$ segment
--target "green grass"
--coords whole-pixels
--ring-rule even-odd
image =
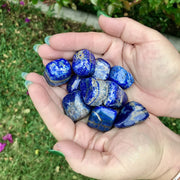
[[[23,81],[20,76],[22,72],[29,72],[33,71],[42,74],[43,70],[43,66],[41,60],[32,48],[34,44],[43,43],[43,39],[48,35],[62,32],[75,31],[92,31],[93,29],[84,25],[62,20],[63,19],[55,19],[41,14],[40,11],[27,7],[9,4],[7,8],[0,9],[0,138],[9,133],[13,134],[14,144],[8,144],[4,151],[0,153],[0,180],[53,180],[61,179],[72,180],[72,179],[85,180],[89,179],[72,171],[65,160],[61,157],[57,158],[57,156],[47,153],[48,149],[51,149],[56,141],[49,132],[39,116],[26,92]],[[167,118],[161,118],[165,125],[180,135],[180,123],[179,119]],[[27,16],[31,19],[30,23],[25,23],[25,19]],[[0,6],[5,3],[5,1],[1,1]],[[9,12],[6,10],[10,8]]]

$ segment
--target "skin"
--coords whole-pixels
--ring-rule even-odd
[[[120,129],[114,128],[106,133],[102,133],[88,127],[85,123],[80,121],[75,124],[64,113],[62,107],[62,100],[66,93],[65,86],[57,87],[52,87],[48,86],[43,77],[35,73],[29,73],[25,79],[33,82],[28,89],[31,98],[36,108],[43,120],[58,142],[54,147],[54,149],[62,152],[73,170],[87,176],[99,179],[125,180],[140,179],[159,179],[168,180],[174,177],[180,168],[180,137],[164,126],[156,116],[163,116],[180,117],[180,112],[177,111],[180,104],[180,55],[168,40],[156,31],[144,26],[139,23],[127,18],[118,18],[116,19],[100,16],[99,23],[104,33],[97,33],[93,32],[83,33],[65,33],[54,35],[50,38],[50,45],[41,45],[38,50],[39,55],[42,57],[44,65],[56,58],[72,59],[73,54],[78,50],[85,48],[90,50],[95,54],[96,58],[99,57],[103,58],[109,62],[111,66],[120,65],[132,73],[135,79],[135,83],[127,91],[129,99],[137,101],[144,105],[150,113],[150,117],[144,122],[129,128]]]

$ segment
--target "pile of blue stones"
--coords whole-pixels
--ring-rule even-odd
[[[134,79],[132,75],[126,70],[122,66],[117,66],[111,67],[108,62],[101,58],[96,59],[92,52],[86,49],[82,49],[74,54],[73,58],[72,67],[68,60],[62,58],[53,61],[47,64],[44,72],[44,76],[47,82],[51,86],[59,86],[63,84],[67,83],[67,88],[68,94],[64,97],[62,102],[65,114],[71,118],[75,122],[76,122],[88,116],[89,114],[87,125],[92,128],[96,129],[103,132],[107,131],[114,127],[121,128],[128,127],[134,125],[147,119],[149,114],[145,108],[139,103],[134,101],[128,102],[128,98],[126,93],[124,90],[130,87],[134,83]]]

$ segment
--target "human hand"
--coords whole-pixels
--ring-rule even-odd
[[[105,33],[97,33],[93,32],[83,33],[65,33],[54,35],[49,39],[50,46],[46,45],[45,44],[39,47],[38,52],[43,59],[44,64],[47,64],[48,62],[57,58],[61,58],[71,59],[75,51],[85,48],[90,50],[94,53],[96,57],[101,57],[108,61],[112,66],[117,65],[123,66],[126,69],[131,72],[135,79],[135,83],[126,91],[130,100],[138,101],[146,107],[148,111],[158,116],[165,116],[180,117],[180,112],[178,109],[180,105],[180,55],[168,40],[156,31],[142,25],[128,18],[108,18],[100,15],[99,22],[100,26]]]
[[[90,128],[84,123],[80,121],[74,124],[74,122],[63,113],[62,104],[62,99],[66,93],[65,89],[62,87],[51,87],[48,85],[43,77],[35,73],[31,73],[26,76],[26,79],[34,83],[29,85],[28,90],[31,98],[36,108],[49,129],[59,142],[54,147],[54,149],[62,152],[73,170],[84,175],[99,179],[116,180],[152,179],[170,180],[178,171],[180,159],[179,153],[180,151],[180,140],[178,136],[172,132],[161,123],[158,118],[152,115],[144,122],[128,128],[121,129],[115,128],[105,133],[99,132]]]

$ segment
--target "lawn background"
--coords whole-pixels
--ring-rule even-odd
[[[56,141],[47,129],[34,107],[28,95],[21,76],[21,72],[31,72],[33,71],[42,74],[44,68],[39,57],[33,50],[33,45],[44,43],[43,40],[47,35],[51,35],[56,33],[72,31],[80,32],[83,31],[95,31],[93,28],[87,27],[85,25],[53,18],[43,14],[38,10],[26,6],[11,4],[5,1],[1,1],[0,4],[0,83],[0,138],[8,133],[12,134],[14,140],[13,144],[8,143],[4,151],[0,153],[0,179],[3,180],[55,180],[59,179],[64,180],[82,179],[86,180],[91,179],[73,172],[64,159],[48,153],[48,149],[51,149]],[[179,119],[169,118],[161,118],[162,122],[176,133],[180,134],[180,123]],[[24,22],[26,18],[30,19],[29,23]],[[1,7],[4,3],[8,5],[5,7]]]

